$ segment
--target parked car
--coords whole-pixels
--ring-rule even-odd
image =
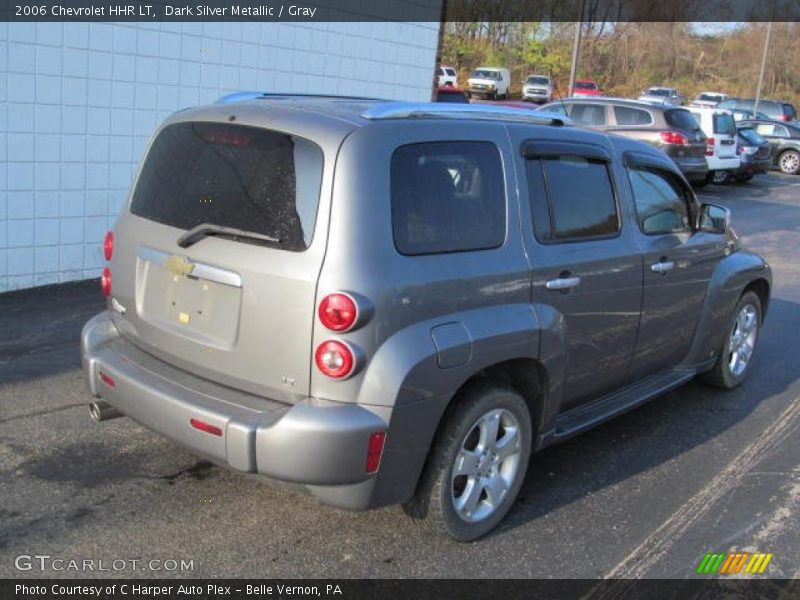
[[[463,103],[461,104],[469,103],[470,101],[465,91],[453,86],[445,86],[436,88],[434,102],[455,103]]]
[[[468,80],[468,86],[467,90],[468,94],[473,95],[487,97],[492,99],[507,98],[508,96],[510,84],[510,73],[507,68],[493,67],[481,67],[472,71]]]
[[[750,120],[755,119],[772,120],[768,116],[759,111],[756,115],[752,110],[742,109],[728,109],[734,117],[734,121]]]
[[[752,126],[758,134],[765,138],[771,145],[774,164],[785,174],[800,174],[800,126],[769,120],[749,120],[739,122],[740,126]]]
[[[797,120],[797,110],[791,102],[772,100],[760,100],[758,107],[760,113],[763,113],[770,119],[787,122]],[[735,110],[744,109],[754,111],[755,102],[755,98],[727,98],[718,105],[719,108],[731,110]]]
[[[620,98],[603,97],[599,98],[570,98],[543,105],[537,111],[568,116],[577,125],[620,135],[648,143],[658,148],[675,161],[683,174],[691,183],[702,185],[706,180],[709,168],[705,157],[706,136],[692,116],[685,108],[661,105]]]
[[[329,504],[354,510],[403,503],[410,516],[460,540],[476,539],[496,526],[516,501],[532,452],[575,435],[700,376],[720,388],[735,388],[749,376],[770,297],[771,271],[764,259],[746,250],[731,229],[728,209],[699,202],[672,161],[648,144],[568,126],[563,120],[508,108],[307,97],[278,98],[183,109],[156,130],[128,201],[104,243],[106,263],[101,281],[108,308],[85,324],[81,339],[83,364],[96,420],[125,415],[197,453],[239,471],[291,482]]]
[[[443,65],[438,68],[437,84],[439,87],[450,86],[457,86],[457,73],[455,69],[448,66]]]
[[[771,145],[766,139],[759,135],[751,125],[745,125],[737,128],[737,153],[740,158],[740,167],[735,171],[717,171],[724,174],[724,178],[715,177],[715,183],[744,182],[751,180],[755,175],[768,173],[772,165],[773,161]]]
[[[741,160],[737,152],[737,125],[730,111],[717,108],[706,108],[690,107],[691,113],[706,135],[706,155],[709,171],[706,182],[723,183],[739,169]]]
[[[686,100],[685,96],[680,95],[676,88],[654,86],[647,89],[639,96],[638,100],[647,102],[651,102],[659,104],[667,104],[675,106],[680,106],[684,104]]]
[[[720,92],[702,92],[697,95],[690,105],[696,107],[715,108],[722,101],[728,98],[728,95]]]
[[[596,81],[588,79],[577,79],[574,83],[572,97],[589,97],[602,96],[602,90]]]
[[[543,103],[551,101],[553,96],[554,86],[550,77],[546,75],[530,75],[524,80],[522,88],[522,99],[526,101],[530,101]]]

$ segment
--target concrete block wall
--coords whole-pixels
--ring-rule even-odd
[[[397,23],[361,22],[297,24],[275,23],[13,23],[0,23],[0,292],[97,276],[102,265],[101,241],[127,197],[132,176],[151,133],[165,116],[180,108],[210,102],[231,91],[248,90],[378,96],[420,101],[429,99],[437,43],[438,23]]]

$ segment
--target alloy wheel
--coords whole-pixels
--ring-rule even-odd
[[[490,517],[499,507],[517,477],[521,459],[521,438],[520,425],[516,417],[507,409],[496,409],[486,413],[476,421],[462,441],[453,465],[450,488],[453,505],[459,517],[468,522],[478,522]]]
[[[733,376],[738,377],[746,370],[755,348],[758,332],[758,314],[756,308],[751,304],[746,304],[741,309],[734,323],[729,339],[728,369]]]

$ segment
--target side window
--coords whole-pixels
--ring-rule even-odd
[[[649,113],[645,110],[627,107],[615,106],[614,110],[616,121],[618,125],[648,125],[654,123]]]
[[[563,104],[553,104],[540,109],[544,112],[561,115],[567,117],[567,112]]]
[[[401,254],[418,255],[486,249],[501,246],[505,239],[506,225],[506,206],[504,177],[499,150],[494,144],[487,142],[436,142],[407,145],[397,149],[391,158],[390,177],[393,235],[396,248]]]
[[[760,134],[764,136],[775,137],[788,137],[788,133],[784,127],[780,125],[769,123],[761,123],[756,126],[756,131]]]
[[[570,117],[577,123],[593,126],[602,126],[606,125],[605,106],[592,104],[577,104],[572,107]]]
[[[675,178],[668,174],[659,170],[640,167],[635,167],[628,170],[634,198],[639,225],[642,232],[648,235],[666,234],[691,231],[690,212],[685,190]]]
[[[616,235],[620,228],[620,224],[614,192],[606,162],[583,158],[562,156],[553,158],[531,159],[527,160],[527,178],[534,230],[539,241],[568,241]]]

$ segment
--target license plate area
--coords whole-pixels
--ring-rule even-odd
[[[137,262],[137,310],[141,319],[163,330],[203,345],[230,350],[237,342],[241,307],[241,286],[223,283],[189,273],[177,274],[168,268],[168,257],[159,253],[139,255]],[[196,267],[193,271],[203,273],[203,269]]]

